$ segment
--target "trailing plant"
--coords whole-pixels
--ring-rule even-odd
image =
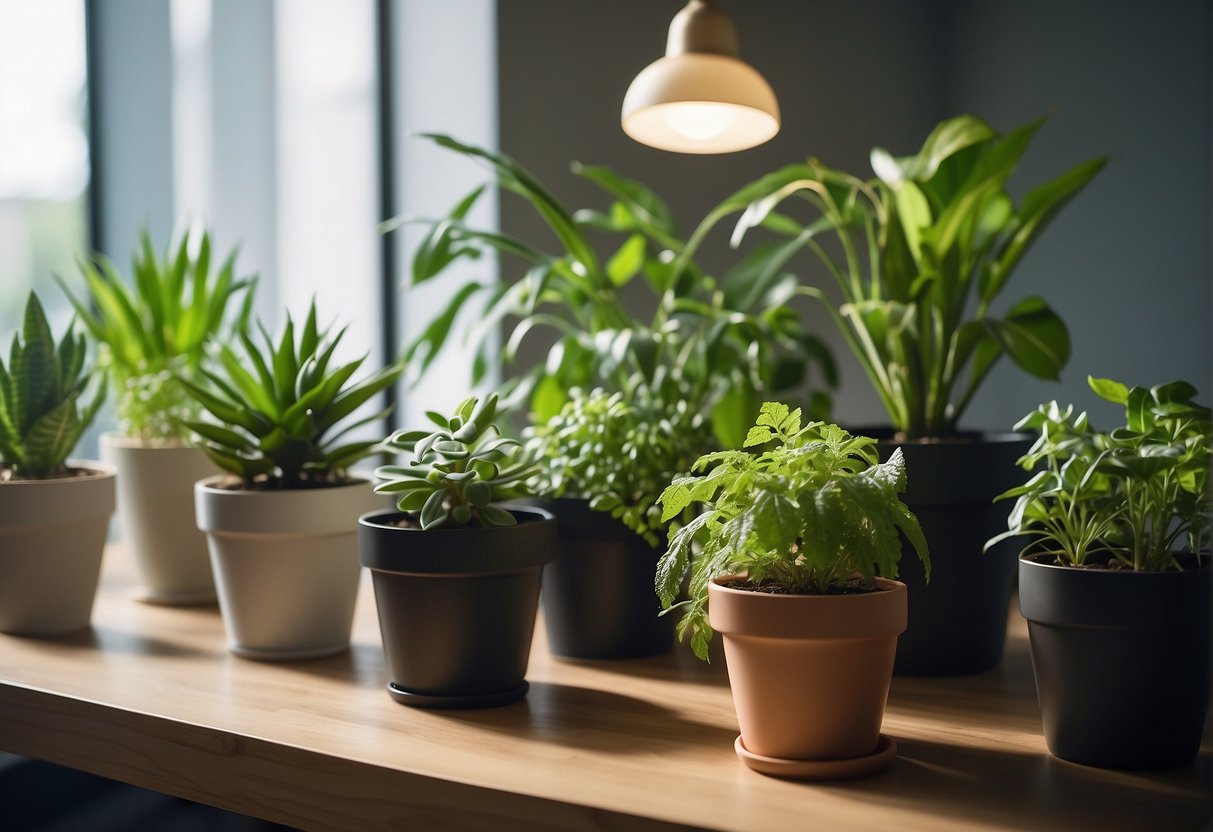
[[[245,292],[240,318],[246,320],[251,306],[254,278],[235,278],[235,252],[230,253],[216,273],[211,271],[211,237],[205,232],[198,241],[187,234],[158,257],[146,229],[132,258],[132,282],[128,285],[111,262],[101,255],[78,264],[85,282],[85,295],[77,296],[61,278],[59,282],[91,336],[101,347],[100,360],[118,392],[117,411],[126,434],[149,443],[178,444],[191,438],[187,424],[200,416],[199,402],[184,393],[180,380],[201,384],[201,369],[209,342],[226,334],[233,324],[231,313],[237,294]]]
[[[22,332],[13,334],[7,366],[0,356],[0,460],[15,479],[45,479],[68,475],[66,459],[97,414],[105,395],[105,381],[100,381],[88,405],[82,403],[92,375],[84,369],[87,347],[84,334],[77,334],[70,324],[57,345],[37,295],[31,292],[25,308]]]
[[[423,530],[456,527],[496,527],[517,525],[512,513],[492,503],[527,494],[525,482],[534,472],[534,464],[517,457],[519,441],[502,436],[494,421],[498,408],[498,397],[494,394],[481,401],[473,396],[460,403],[451,418],[430,410],[426,416],[437,426],[437,430],[398,431],[387,440],[387,450],[413,455],[407,464],[382,466],[376,470],[376,476],[384,480],[374,488],[378,492],[398,495],[397,506],[401,511],[415,513]]]
[[[737,192],[714,210],[701,227],[704,231],[731,214],[741,212],[732,237],[736,246],[759,224],[779,235],[779,240],[753,252],[759,287],[776,280],[792,257],[807,248],[831,275],[843,299],[839,306],[816,286],[800,286],[795,292],[821,301],[866,372],[897,430],[908,439],[952,434],[976,391],[1003,355],[1034,377],[1057,380],[1071,353],[1068,332],[1061,318],[1038,296],[1025,297],[998,314],[993,307],[1023,257],[1057,213],[1090,182],[1106,163],[1102,158],[1090,160],[1033,189],[1016,206],[1005,186],[1044,118],[1033,121],[1002,136],[977,117],[966,115],[940,122],[914,156],[896,158],[880,147],[870,153],[875,179],[865,180],[813,160],[784,167]],[[793,195],[810,204],[816,219],[803,223],[777,211]],[[823,244],[832,235],[838,249]]]
[[[821,340],[803,328],[797,315],[784,306],[795,286],[784,280],[758,285],[752,263],[743,260],[719,281],[704,273],[692,258],[703,236],[684,243],[667,204],[651,190],[604,167],[573,165],[573,172],[604,190],[613,199],[607,211],[569,211],[529,172],[509,157],[430,133],[424,138],[489,167],[497,186],[527,203],[553,232],[560,247],[555,254],[510,235],[474,227],[466,219],[486,187],[478,188],[458,203],[446,217],[436,220],[394,219],[383,226],[389,230],[414,221],[429,227],[413,258],[411,283],[418,286],[440,275],[454,262],[495,254],[522,261],[525,273],[490,284],[467,282],[410,346],[406,354],[422,374],[447,342],[461,309],[476,295],[488,298],[466,340],[474,352],[473,383],[483,378],[494,346],[489,336],[509,320],[502,358],[509,367],[525,339],[542,330],[554,338],[545,362],[528,369],[506,389],[509,406],[525,400],[540,423],[559,412],[572,388],[624,390],[635,373],[657,391],[657,368],[678,373],[684,382],[676,395],[709,415],[721,441],[741,442],[749,416],[761,399],[803,384],[814,364],[830,388],[836,383],[833,359]],[[630,313],[638,277],[648,288],[648,309],[642,317]],[[829,411],[829,396],[819,389],[809,400],[816,413]],[[613,254],[601,260],[592,235],[610,238]]]
[[[898,448],[886,463],[879,463],[874,439],[852,435],[835,425],[815,421],[801,427],[801,411],[779,403],[763,403],[755,425],[750,429],[744,447],[768,446],[761,454],[732,449],[708,454],[697,459],[688,475],[678,477],[662,492],[663,519],[670,520],[695,503],[705,504],[704,510],[681,528],[671,531],[669,548],[658,564],[655,587],[665,610],[685,606],[679,636],[690,634],[695,655],[706,660],[711,631],[707,618],[708,583],[715,577],[746,572],[750,585],[772,585],[785,592],[800,594],[828,594],[873,587],[877,575],[895,579],[901,554],[900,530],[914,547],[929,576],[929,550],[916,518],[897,496],[906,490],[905,462]],[[674,603],[688,569],[690,573],[689,600]],[[701,548],[692,558],[693,543]]]
[[[667,408],[644,387],[636,383],[623,392],[610,393],[600,387],[588,392],[575,387],[559,412],[546,422],[528,429],[527,451],[540,465],[531,486],[534,493],[548,498],[573,497],[588,500],[590,509],[607,512],[655,547],[665,526],[656,499],[675,474],[685,469],[713,443],[709,423],[683,399]]]
[[[1196,388],[1181,380],[1149,388],[1127,386],[1117,381],[1088,377],[1089,386],[1100,398],[1125,407],[1125,425],[1104,433],[1092,428],[1084,411],[1075,417],[1072,404],[1063,409],[1055,401],[1037,408],[1015,427],[1039,432],[1031,449],[1018,462],[1033,475],[1027,482],[1000,495],[997,499],[1017,498],[1008,520],[1008,531],[988,541],[987,548],[1004,539],[1023,535],[1032,539],[1023,552],[1053,555],[1061,565],[1079,566],[1111,560],[1139,572],[1182,568],[1176,554],[1185,549],[1199,557],[1210,542],[1208,480],[1211,423],[1209,408],[1195,403]]]
[[[186,426],[204,438],[203,449],[218,466],[241,477],[245,488],[292,489],[339,484],[345,481],[347,468],[375,452],[378,441],[339,442],[353,430],[387,417],[391,407],[351,422],[351,415],[398,379],[404,367],[396,363],[353,381],[366,356],[332,367],[332,358],[346,330],[332,334],[318,328],[314,301],[303,326],[297,331],[290,314],[277,344],[259,322],[258,327],[263,346],[256,344],[244,325],[236,330],[241,351],[222,343],[213,353],[218,366],[201,370],[214,391],[182,378],[183,387],[217,422],[189,421]]]

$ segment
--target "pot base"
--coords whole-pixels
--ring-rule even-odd
[[[897,744],[890,736],[881,733],[875,752],[860,757],[832,760],[803,760],[778,758],[754,754],[744,747],[740,734],[734,744],[737,755],[750,769],[766,775],[792,779],[817,780],[842,780],[874,774],[889,766],[897,754]]]
[[[137,587],[130,592],[130,598],[139,602],[159,606],[196,606],[213,605],[217,603],[217,595],[214,588],[172,593],[157,592],[145,587]]]
[[[273,662],[285,662],[325,658],[347,652],[350,646],[348,642],[320,647],[294,649],[266,649],[250,648],[235,644],[229,644],[228,648],[230,652],[242,658],[260,661]]]
[[[487,694],[458,696],[413,693],[389,681],[387,687],[388,693],[397,703],[411,707],[439,709],[470,709],[494,707],[510,704],[523,698],[529,690],[529,683],[524,681],[517,687],[506,691]]]

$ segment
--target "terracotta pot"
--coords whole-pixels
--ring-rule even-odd
[[[68,467],[87,470],[89,474],[58,479],[0,482],[0,631],[16,634],[46,635],[83,629],[89,625],[109,522],[115,503],[115,471],[112,466],[97,462],[68,460]]]
[[[754,755],[785,760],[842,760],[873,755],[877,751],[899,634],[907,627],[907,591],[901,582],[877,579],[882,591],[850,595],[778,595],[742,590],[730,586],[739,576],[716,578],[709,586],[709,617],[712,628],[722,636],[743,747]]]
[[[557,656],[586,659],[620,659],[642,657],[668,652],[672,648],[674,616],[659,616],[661,605],[654,591],[654,572],[661,553],[608,513],[591,510],[586,500],[560,498],[547,505],[557,520],[562,554],[544,568],[542,601],[549,648]]]
[[[1148,770],[1174,768],[1190,764],[1198,754],[1210,697],[1211,599],[1213,595],[1213,568],[1207,566],[1179,571],[1144,573],[1057,566],[1045,555],[1019,559],[1020,610],[1028,622],[1033,666],[1044,733],[1049,750],[1057,757],[1082,764],[1109,768]]]
[[[359,519],[361,562],[371,570],[385,655],[391,679],[387,689],[394,700],[408,706],[442,708],[480,708],[507,704],[524,697],[528,686],[524,679],[529,658],[543,566],[559,552],[555,524],[550,514],[538,509],[510,509],[520,523],[509,527],[424,530],[396,525],[406,515],[396,511],[369,513]]]
[[[230,650],[243,657],[268,660],[293,660],[323,657],[348,649],[360,573],[357,545],[357,517],[382,503],[364,479],[335,487],[282,491],[244,491],[217,487],[231,478],[221,475],[198,482],[195,487],[197,524],[207,534],[212,567]]]
[[[101,458],[118,469],[117,492],[118,512],[124,539],[133,557],[141,600],[162,604],[195,604],[214,602],[216,595],[205,535],[195,526],[194,483],[219,472],[200,448],[150,446],[138,440],[116,434],[103,434],[101,438]]]

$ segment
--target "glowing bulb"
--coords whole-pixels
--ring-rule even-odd
[[[670,129],[684,138],[694,141],[708,141],[722,134],[729,126],[732,119],[730,107],[712,103],[679,102],[665,106],[665,118]]]

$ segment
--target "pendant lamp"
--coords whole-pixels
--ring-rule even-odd
[[[760,73],[739,58],[737,36],[733,23],[713,0],[691,0],[671,21],[665,56],[646,67],[632,82],[624,99],[621,119],[624,132],[636,141],[660,149],[682,153],[705,154],[729,153],[760,145],[775,136],[781,126],[778,103],[772,89]]]

